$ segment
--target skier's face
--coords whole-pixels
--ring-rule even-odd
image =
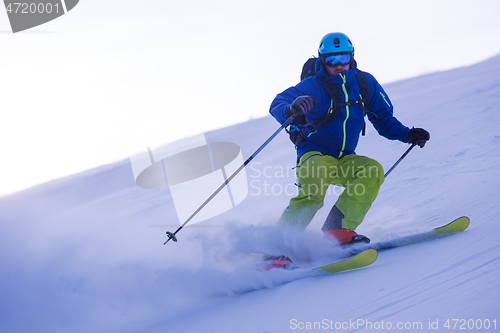
[[[335,76],[349,69],[349,64],[347,65],[341,65],[340,63],[334,66],[325,66],[329,76]]]

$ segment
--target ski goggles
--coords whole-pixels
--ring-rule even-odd
[[[352,53],[346,53],[344,54],[339,54],[325,55],[323,58],[323,62],[328,66],[334,67],[338,64],[345,66],[347,65],[351,62],[352,58]]]

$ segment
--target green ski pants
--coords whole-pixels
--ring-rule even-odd
[[[311,221],[316,213],[323,205],[324,199],[330,185],[340,186],[345,188],[335,205],[343,215],[341,223],[342,228],[354,230],[360,225],[376,197],[384,179],[384,169],[377,161],[364,156],[354,155],[347,155],[340,159],[316,151],[312,151],[303,155],[297,164],[296,172],[299,188],[299,192],[297,196],[291,199],[289,204],[280,219],[280,223],[296,226],[305,229]]]

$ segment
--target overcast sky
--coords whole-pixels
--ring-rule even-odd
[[[73,10],[58,19],[22,33],[12,34],[6,12],[0,9],[0,146],[2,155],[0,166],[0,196],[50,180],[128,157],[130,144],[144,138],[145,145],[155,146],[196,134],[267,115],[270,103],[277,93],[298,82],[302,65],[309,56],[316,54],[319,41],[327,32],[341,31],[350,36],[355,48],[359,68],[373,74],[383,84],[424,74],[473,64],[500,53],[500,0],[343,1],[324,1],[258,0],[244,2],[231,0],[208,1],[194,0],[173,1],[165,0],[136,1],[128,0],[82,0]],[[242,152],[247,156],[253,152]]]

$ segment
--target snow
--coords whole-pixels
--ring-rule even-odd
[[[500,55],[479,64],[397,82],[385,87],[395,107],[395,115],[406,125],[426,128],[431,134],[431,140],[424,149],[415,148],[386,180],[375,203],[358,231],[375,241],[437,227],[465,214],[472,219],[469,229],[458,235],[380,253],[376,262],[367,268],[331,275],[320,275],[307,270],[258,272],[253,268],[258,259],[256,252],[286,254],[305,268],[335,260],[339,254],[321,234],[320,226],[341,190],[332,189],[324,205],[304,234],[278,228],[275,223],[292,194],[294,150],[285,133],[281,133],[246,168],[250,193],[242,203],[222,215],[184,229],[178,235],[179,242],[162,245],[166,238],[165,231],[176,229],[179,224],[169,191],[141,189],[135,185],[128,159],[38,186],[0,199],[0,332],[284,332],[300,330],[329,330],[344,332],[401,329],[424,331],[442,331],[448,319],[452,330],[457,319],[490,325],[492,331],[500,325],[500,246],[496,232],[500,211],[498,200],[500,145],[498,105],[500,101]],[[207,140],[238,143],[247,159],[279,126],[270,116],[207,133]],[[366,137],[362,137],[356,153],[377,159],[387,170],[407,148],[406,144],[385,140],[369,125]]]

